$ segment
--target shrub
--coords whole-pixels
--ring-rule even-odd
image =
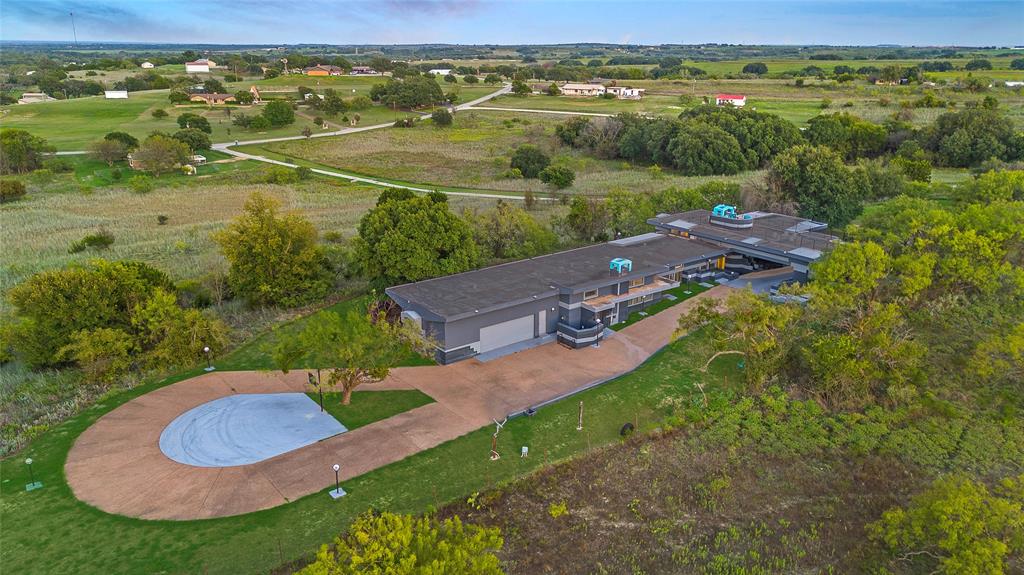
[[[563,189],[572,185],[575,178],[575,172],[570,168],[563,166],[548,166],[539,173],[539,178],[544,182],[558,189]]]
[[[262,178],[264,182],[272,184],[288,184],[297,183],[300,177],[296,169],[289,168],[285,166],[273,166],[266,169]]]
[[[69,249],[69,253],[79,253],[87,249],[102,250],[108,249],[114,243],[115,239],[112,233],[106,230],[101,230],[96,233],[87,235],[80,240],[73,243]]]
[[[108,385],[113,383],[122,375],[128,372],[132,364],[132,354],[134,343],[130,335],[121,329],[111,328],[97,328],[90,330],[82,330],[75,333],[70,343],[62,348],[59,353],[62,358],[73,361],[81,367],[86,381],[90,383]]]
[[[157,221],[158,225],[166,225],[169,219],[168,216],[162,214],[157,216]]]
[[[453,115],[445,108],[441,108],[436,110],[431,114],[431,118],[435,126],[442,127],[446,127],[452,125],[453,121]]]
[[[295,169],[295,173],[299,181],[300,180],[306,180],[312,177],[313,173],[311,169],[303,166],[300,166]]]
[[[514,152],[510,161],[510,167],[514,169],[519,169],[524,178],[536,178],[550,163],[550,158],[536,146],[526,144],[518,147]]]
[[[136,193],[147,193],[153,190],[154,186],[150,177],[140,174],[138,174],[130,178],[128,183],[132,191]]]
[[[16,200],[22,197],[26,194],[26,188],[23,182],[16,180],[7,179],[3,180],[0,180],[0,203],[4,203]]]
[[[69,173],[73,171],[74,167],[72,163],[69,159],[62,157],[52,157],[42,161],[42,168],[49,170],[53,173]]]
[[[152,115],[153,119],[161,119],[166,118],[169,114],[163,109],[160,108],[153,110]]]
[[[503,542],[498,529],[463,524],[458,517],[446,519],[442,522],[432,517],[416,517],[389,513],[377,514],[371,511],[363,514],[351,525],[346,536],[337,538],[333,548],[323,544],[314,562],[301,571],[299,575],[312,575],[324,573],[348,573],[365,572],[364,565],[371,565],[382,573],[473,573],[479,575],[500,575],[503,571],[495,552],[501,549]]]

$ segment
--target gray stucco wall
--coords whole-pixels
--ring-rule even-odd
[[[449,350],[478,342],[480,338],[480,328],[501,323],[528,315],[534,316],[534,337],[554,332],[558,317],[558,301],[556,297],[549,297],[486,313],[482,313],[455,321],[445,322],[444,331],[443,347]],[[537,326],[538,314],[541,310],[546,310],[545,326]]]

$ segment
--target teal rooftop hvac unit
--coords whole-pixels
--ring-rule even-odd
[[[632,271],[632,262],[630,259],[622,258],[615,258],[610,261],[609,269],[622,275],[623,271],[630,272]]]
[[[714,207],[709,219],[711,223],[734,228],[748,228],[753,226],[753,217],[749,214],[737,214],[735,206],[720,204]]]

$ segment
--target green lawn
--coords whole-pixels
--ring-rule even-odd
[[[325,410],[349,430],[364,426],[433,402],[432,398],[418,390],[363,390],[357,389],[353,394],[350,405],[342,405],[342,392],[324,392],[323,397]],[[319,403],[319,395],[315,392],[307,392],[307,396]],[[371,383],[366,387],[372,387]]]
[[[678,287],[668,290],[662,293],[671,295],[678,299],[674,301],[670,300],[664,298],[640,310],[633,312],[624,321],[609,327],[615,331],[620,331],[626,327],[680,303],[708,289],[696,283],[684,283]]]
[[[74,499],[61,470],[69,448],[80,433],[100,416],[133,397],[202,372],[198,370],[161,382],[140,386],[92,407],[46,433],[16,457],[0,461],[4,562],[4,572],[24,574],[72,572],[86,574],[135,573],[262,573],[286,561],[309,554],[348,525],[355,516],[370,507],[398,512],[421,512],[531,472],[545,465],[621,439],[618,432],[625,422],[639,423],[640,429],[650,429],[672,410],[663,400],[667,397],[692,398],[693,382],[699,378],[709,391],[721,388],[723,377],[736,381],[735,361],[716,362],[708,375],[695,371],[684,339],[667,348],[631,374],[557,404],[542,409],[534,416],[510,420],[498,436],[498,449],[503,457],[497,461],[488,460],[493,426],[487,426],[462,437],[343,483],[349,496],[334,502],[326,494],[333,475],[325,463],[323,491],[281,507],[236,517],[198,521],[145,521],[106,514]],[[46,485],[42,490],[24,492],[28,477],[23,458],[33,457],[36,477]],[[576,431],[577,402],[581,400],[587,405],[583,432]],[[522,445],[530,446],[530,458],[517,456]]]
[[[356,309],[362,312],[366,310],[370,300],[368,296],[361,296],[339,302],[320,311],[281,325],[266,333],[249,341],[235,350],[226,357],[215,362],[218,368],[224,370],[271,370],[277,368],[270,356],[270,352],[281,338],[294,337],[316,313],[334,312],[343,317],[349,310]],[[394,366],[434,365],[433,361],[411,350],[407,349],[395,359]],[[319,364],[314,356],[307,368],[315,367]]]

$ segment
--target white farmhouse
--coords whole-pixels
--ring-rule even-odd
[[[205,59],[199,59],[194,61],[185,63],[185,69],[186,73],[209,73],[211,68],[216,66],[216,63],[211,60]]]
[[[565,96],[598,96],[603,95],[606,91],[605,86],[598,84],[566,83],[560,87],[561,94]]]
[[[104,95],[105,99],[128,99],[128,90],[105,90]]]
[[[432,69],[428,71],[428,75],[440,75],[444,76],[452,74],[452,69]]]
[[[141,62],[140,67],[144,69],[152,69],[154,68],[154,64],[148,61],[146,61],[142,63]]]
[[[737,107],[741,107],[745,106],[746,98],[744,95],[728,94],[718,94],[716,97],[716,105],[720,106],[727,105],[731,105]]]
[[[646,90],[642,88],[635,88],[627,86],[610,86],[606,88],[606,92],[614,95],[618,99],[629,99],[638,100],[642,98]]]

